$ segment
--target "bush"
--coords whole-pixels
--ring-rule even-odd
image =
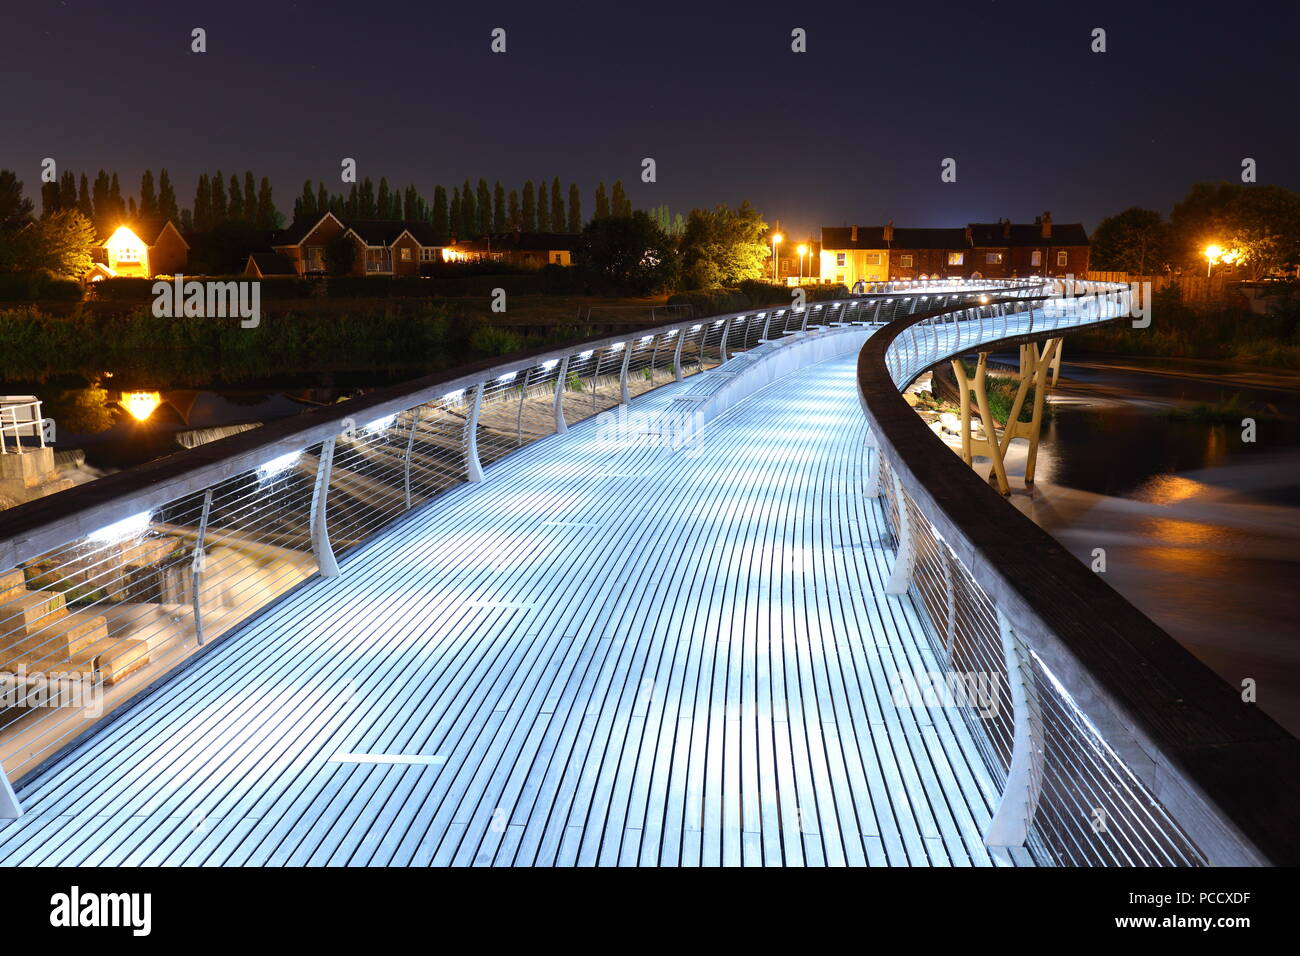
[[[91,284],[92,296],[99,301],[128,302],[143,302],[153,300],[153,286],[156,280],[151,278],[132,278],[118,277],[105,279]]]
[[[689,305],[693,307],[695,315],[701,316],[743,311],[751,308],[751,303],[745,295],[731,290],[697,290],[693,291],[675,293],[668,298],[667,305]]]
[[[78,301],[82,298],[83,292],[81,285],[74,280],[57,278],[48,273],[0,273],[0,301],[24,301],[35,300]]]

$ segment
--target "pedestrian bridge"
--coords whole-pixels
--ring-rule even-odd
[[[932,436],[897,393],[929,365],[979,346],[1053,336],[1128,313],[1126,287],[1037,281],[877,286],[862,298],[695,320],[406,384],[203,446],[0,514],[0,587],[0,760],[0,863],[11,865],[1185,865],[1296,862],[1289,824],[1296,783],[1294,742],[1027,521]]]

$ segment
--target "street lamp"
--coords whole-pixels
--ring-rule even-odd
[[[772,235],[772,250],[773,272],[773,282],[775,283],[779,281],[777,253],[777,245],[783,241],[783,237],[779,232]]]
[[[808,250],[807,244],[801,244],[796,248],[800,258],[800,283],[801,285],[804,277],[804,258]]]
[[[1222,253],[1221,247],[1216,244],[1210,244],[1204,251],[1207,261],[1207,279],[1210,277],[1213,263],[1218,260]]]

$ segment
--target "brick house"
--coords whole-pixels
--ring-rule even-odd
[[[430,223],[419,221],[342,219],[328,212],[317,220],[295,223],[272,243],[272,252],[251,254],[244,268],[244,275],[260,277],[322,273],[327,272],[325,251],[328,243],[343,234],[356,245],[352,275],[418,276],[422,263],[440,262],[442,247]]]
[[[529,232],[517,232],[492,234],[474,240],[454,241],[447,247],[445,258],[452,260],[481,260],[505,262],[522,268],[537,269],[550,264],[572,266],[572,255],[581,237],[576,234]]]
[[[139,219],[131,223],[119,226],[101,240],[92,250],[92,267],[88,278],[92,281],[114,277],[150,278],[161,275],[168,276],[184,272],[190,247],[174,224],[167,219]]]
[[[1081,223],[1054,224],[1049,211],[1030,224],[1014,224],[1007,220],[948,228],[895,228],[891,222],[881,227],[823,227],[820,272],[821,282],[839,282],[849,287],[860,279],[870,282],[888,279],[947,278],[1007,278],[1011,277],[1085,275],[1089,264],[1089,240]]]

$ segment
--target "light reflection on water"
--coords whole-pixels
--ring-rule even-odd
[[[1243,443],[1239,426],[1168,420],[1167,401],[1214,402],[1225,392],[1272,405],[1284,416],[1294,413],[1296,394],[1254,393],[1242,388],[1139,375],[1127,370],[1110,377],[1094,366],[1087,370],[1082,388],[1065,387],[1040,453],[1034,497],[1017,491],[1011,500],[1090,567],[1096,547],[1106,550],[1106,580],[1236,688],[1248,677],[1259,683],[1259,706],[1300,737],[1300,628],[1293,599],[1300,562],[1300,438],[1295,421],[1260,422],[1257,443]],[[1023,452],[1014,445],[1011,472],[1022,473]]]

